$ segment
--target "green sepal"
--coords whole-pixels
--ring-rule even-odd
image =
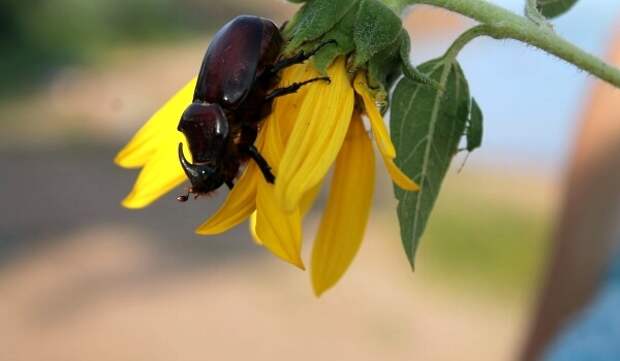
[[[356,48],[353,64],[357,67],[367,62],[376,54],[395,43],[395,40],[400,36],[402,28],[402,23],[400,18],[388,7],[378,0],[361,0],[359,7],[354,29],[353,36]]]
[[[394,45],[388,47],[382,51],[374,55],[368,62],[367,70],[368,70],[368,86],[375,91],[376,99],[380,100],[378,103],[382,114],[386,112],[389,106],[389,90],[401,74],[400,63],[399,47]]]
[[[285,28],[283,33],[286,38],[290,40],[285,49],[285,54],[290,54],[298,49],[302,44],[316,40],[320,38],[334,27],[345,15],[349,10],[357,4],[359,0],[308,0],[301,8],[289,24]]]
[[[385,86],[389,88],[391,85],[401,73],[399,66],[400,64],[399,48],[395,44],[388,47],[387,48],[371,57],[368,63],[369,85],[374,88],[381,86]]]
[[[319,51],[312,59],[313,63],[316,68],[321,74],[326,75],[327,73],[327,69],[336,58],[341,55],[346,54],[338,45],[334,44],[329,44]]]
[[[325,73],[330,64],[339,56],[349,54],[355,50],[355,45],[351,36],[356,19],[357,11],[357,7],[352,7],[345,15],[337,25],[336,25],[318,41],[313,43],[313,46],[317,46],[321,42],[333,40],[336,43],[327,45],[313,57],[314,64],[320,72]]]
[[[335,41],[323,47],[312,59],[315,66],[323,74],[338,56],[346,56],[348,69],[352,74],[359,70],[367,70],[370,87],[383,99],[387,99],[387,94],[392,84],[402,71],[400,57],[401,37],[407,36],[400,19],[393,11],[380,0],[307,0],[282,32],[288,41],[282,55],[287,58],[301,51],[307,52],[328,41]]]

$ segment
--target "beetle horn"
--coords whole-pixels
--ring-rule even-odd
[[[185,173],[190,180],[191,181],[194,179],[198,178],[200,175],[199,171],[199,167],[189,162],[185,157],[183,150],[183,144],[179,142],[178,152],[181,165]]]

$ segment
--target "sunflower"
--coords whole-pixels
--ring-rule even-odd
[[[302,269],[306,268],[301,258],[302,238],[302,220],[312,205],[330,168],[334,168],[328,200],[314,244],[311,260],[311,278],[315,294],[320,295],[339,280],[351,263],[362,241],[372,202],[375,171],[375,157],[370,136],[364,126],[363,117],[368,118],[372,133],[386,168],[393,181],[404,190],[417,191],[419,187],[394,164],[396,153],[377,105],[376,97],[368,85],[365,71],[348,72],[344,57],[340,57],[326,70],[332,82],[314,82],[295,93],[275,100],[272,113],[264,120],[255,144],[272,167],[276,178],[275,185],[267,182],[254,162],[249,163],[217,212],[196,229],[199,235],[212,235],[222,233],[250,218],[250,230],[255,240],[278,257]],[[122,204],[129,208],[143,208],[183,182],[186,178],[177,158],[176,147],[186,139],[176,129],[181,114],[191,102],[196,80],[192,80],[160,109],[119,153],[115,160],[119,166],[127,168],[142,168],[133,188]],[[298,64],[282,71],[280,87],[321,76],[312,64]]]

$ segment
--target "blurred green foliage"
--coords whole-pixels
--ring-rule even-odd
[[[479,190],[469,191],[462,187],[449,186],[446,192],[440,198],[423,239],[419,259],[437,275],[451,280],[464,286],[474,285],[480,289],[512,297],[527,297],[535,290],[548,248],[548,235],[551,223],[551,212],[545,207],[535,204],[530,207],[507,200],[505,194],[490,196],[481,195]]]
[[[211,0],[35,0],[27,1],[7,0],[0,2],[0,70],[4,81],[0,83],[0,95],[6,95],[17,90],[27,89],[31,85],[44,81],[61,65],[91,61],[108,48],[126,43],[172,40],[188,35],[213,31],[230,18],[242,12],[261,12],[260,2],[235,0],[223,2]]]

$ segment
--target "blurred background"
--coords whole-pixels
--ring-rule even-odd
[[[472,90],[486,116],[483,148],[472,153],[462,171],[457,171],[466,154],[457,156],[420,247],[416,272],[411,273],[400,243],[391,185],[381,171],[366,239],[356,260],[339,284],[320,299],[313,297],[308,275],[279,261],[252,243],[245,224],[219,237],[196,237],[192,230],[215,210],[226,194],[185,204],[175,202],[175,191],[145,210],[131,211],[119,206],[138,173],[119,169],[111,162],[116,152],[163,102],[197,72],[212,33],[234,16],[243,13],[263,15],[282,23],[297,7],[279,0],[90,0],[3,1],[0,5],[0,215],[0,360],[202,360],[206,359],[301,360],[512,360],[527,337],[536,292],[542,285],[552,231],[561,204],[571,147],[591,103],[605,111],[619,103],[593,101],[592,89],[601,83],[577,69],[538,50],[510,41],[477,40],[465,49],[460,58]],[[579,46],[602,56],[608,56],[620,17],[620,4],[615,0],[580,1],[571,12],[554,22],[556,30]],[[454,38],[473,23],[464,18],[421,6],[404,19],[413,39],[413,59],[416,64],[441,54]],[[320,212],[320,206],[307,217],[305,251],[309,250]],[[521,13],[521,0],[495,0],[501,5]]]

